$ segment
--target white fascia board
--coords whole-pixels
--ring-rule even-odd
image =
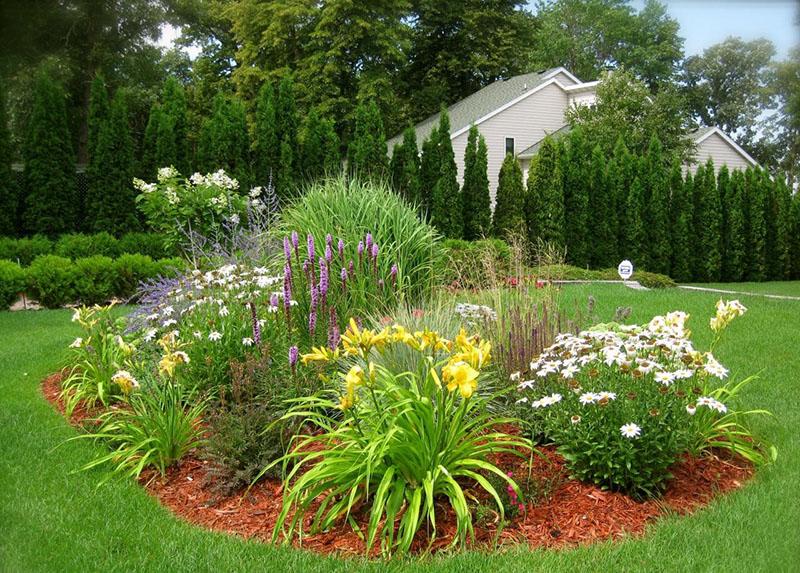
[[[568,86],[563,89],[568,92],[578,91],[577,92],[583,91],[587,91],[591,90],[597,86],[601,82],[598,80],[595,81],[587,82],[577,84],[572,86]]]
[[[707,139],[713,134],[718,134],[727,143],[732,147],[750,163],[754,166],[758,166],[758,162],[751,156],[740,146],[723,131],[719,127],[715,126],[694,142],[698,145]]]
[[[468,131],[472,125],[478,125],[530,96],[547,87],[554,84],[566,91],[565,86],[555,78],[549,80],[524,93],[475,121],[470,125],[464,127],[456,131],[451,134],[451,140]]]
[[[555,76],[560,73],[562,73],[571,79],[578,84],[583,83],[578,78],[571,73],[564,67],[558,67],[550,72],[544,76],[544,79],[549,79]]]

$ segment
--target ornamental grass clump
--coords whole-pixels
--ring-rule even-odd
[[[711,327],[717,335],[709,351],[695,350],[686,326],[688,315],[678,311],[655,317],[646,326],[603,324],[577,334],[559,334],[555,343],[530,364],[529,378],[518,385],[525,395],[520,400],[544,429],[546,436],[557,444],[575,478],[642,498],[656,496],[664,489],[670,477],[669,469],[683,453],[701,453],[712,448],[725,448],[758,464],[774,458],[775,449],[754,438],[744,422],[744,416],[764,411],[734,412],[721,399],[733,399],[741,387],[753,380],[722,384],[729,372],[711,353],[726,325],[746,310],[737,302],[719,302],[717,315],[711,320]]]
[[[311,516],[311,532],[326,530],[342,519],[354,524],[354,515],[364,511],[368,524],[363,532],[368,554],[378,541],[384,554],[407,553],[422,527],[426,530],[430,544],[438,536],[437,521],[443,504],[451,508],[456,517],[456,531],[451,545],[462,544],[473,535],[470,488],[482,490],[493,499],[502,520],[504,513],[500,494],[486,477],[494,474],[521,496],[514,480],[488,460],[490,454],[507,453],[525,457],[530,451],[529,441],[497,430],[497,425],[516,421],[489,415],[486,406],[491,399],[476,391],[487,378],[491,344],[461,331],[453,342],[442,338],[436,331],[424,330],[412,333],[399,325],[378,331],[361,328],[353,320],[334,349],[319,347],[301,358],[306,365],[317,365],[328,382],[328,390],[323,394],[298,399],[286,418],[300,418],[322,432],[298,435],[283,460],[286,470],[293,464],[286,476],[283,508],[275,527],[274,539],[299,535],[305,516]],[[380,354],[394,345],[404,345],[423,356],[416,371],[394,371],[380,365]]]
[[[381,249],[378,260],[378,275],[388,277],[394,264],[397,270],[397,289],[405,293],[405,298],[412,303],[423,300],[440,281],[445,269],[445,250],[435,229],[420,219],[415,208],[396,194],[384,183],[343,175],[323,180],[310,186],[301,198],[283,209],[274,230],[274,236],[279,238],[290,235],[294,230],[302,238],[310,234],[317,245],[324,245],[328,233],[342,239],[353,257],[352,249],[369,233]],[[312,261],[317,260],[324,252],[318,252]],[[372,255],[364,244],[365,256]],[[331,276],[331,280],[338,279],[338,275]]]

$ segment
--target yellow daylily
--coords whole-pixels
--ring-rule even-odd
[[[397,324],[392,327],[394,332],[391,336],[391,340],[394,342],[401,342],[416,350],[419,350],[420,346],[415,337],[402,326]]]
[[[458,389],[464,399],[470,398],[477,388],[477,379],[480,373],[465,362],[460,361],[458,362],[452,362],[445,366],[442,371],[444,379],[447,384],[447,389],[451,392]]]
[[[415,332],[414,336],[416,337],[419,342],[419,349],[423,350],[427,348],[432,348],[435,352],[440,350],[449,352],[452,347],[452,342],[439,336],[438,332],[432,331],[426,328],[425,330]]]
[[[310,362],[322,362],[335,361],[339,356],[339,350],[337,349],[332,351],[325,347],[312,347],[312,352],[301,355],[301,360],[304,365],[308,364]]]
[[[347,410],[351,408],[355,403],[355,397],[350,395],[342,395],[340,398],[339,409],[343,410]]]
[[[171,377],[173,376],[176,366],[189,363],[189,357],[184,351],[174,351],[163,356],[159,363],[159,369]]]
[[[466,362],[476,369],[480,369],[490,363],[491,359],[491,343],[487,340],[482,340],[477,346],[471,345],[464,348],[462,352],[453,355],[453,360]]]
[[[355,320],[351,318],[348,328],[342,336],[342,343],[346,353],[350,355],[360,354],[366,356],[373,347],[381,351],[389,340],[389,333],[388,329],[384,329],[376,333],[368,329],[360,329]]]
[[[348,390],[363,385],[365,381],[365,377],[363,369],[359,365],[354,365],[348,372],[344,377]]]

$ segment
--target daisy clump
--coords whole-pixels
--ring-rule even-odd
[[[753,378],[737,382],[711,352],[694,348],[687,325],[689,317],[685,312],[675,311],[653,319],[646,325],[604,324],[579,333],[558,335],[556,342],[530,363],[529,373],[523,373],[518,388],[525,395],[519,402],[530,407],[528,416],[537,428],[544,428],[546,438],[556,443],[575,477],[611,489],[624,491],[640,498],[655,496],[661,492],[670,478],[669,469],[683,453],[699,454],[713,447],[727,448],[756,462],[768,460],[767,448],[753,438],[741,418],[726,402],[732,401],[740,388]],[[712,349],[719,341],[719,335],[730,322],[747,311],[738,301],[720,302],[709,325],[715,337]]]

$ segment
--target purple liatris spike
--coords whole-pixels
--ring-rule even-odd
[[[289,364],[293,374],[295,373],[299,355],[299,350],[297,346],[291,346],[288,353]]]
[[[311,308],[314,312],[318,306],[319,298],[319,289],[316,285],[312,285],[310,293],[310,299]]]
[[[390,271],[390,275],[391,281],[393,286],[397,285],[396,284],[398,269],[396,264],[393,264]]]
[[[344,241],[340,238],[338,241],[338,246],[337,244],[338,249],[338,253],[341,258],[345,257],[344,256]]]
[[[332,350],[335,350],[339,344],[340,339],[340,335],[338,323],[338,319],[335,307],[331,307],[329,317],[328,347]]]
[[[289,261],[291,260],[291,247],[289,239],[286,237],[284,237],[283,242],[284,252],[286,260]]]
[[[351,276],[352,278],[355,274],[355,266],[353,260],[350,260],[348,270],[350,278]]]
[[[315,247],[314,238],[312,234],[308,234],[307,239],[307,244],[308,258],[312,261],[316,260],[315,253]]]
[[[255,304],[253,302],[249,302],[250,312],[251,310],[251,316],[253,336],[253,340],[256,346],[259,346],[261,342],[261,331]]]
[[[348,275],[347,269],[342,267],[340,275],[341,282],[344,284],[347,281]]]
[[[273,292],[270,297],[270,306],[275,309],[277,309],[279,302],[279,300],[278,293]]]
[[[377,244],[373,243],[371,250],[371,255],[373,259],[377,259],[379,251],[379,248]]]
[[[331,234],[329,232],[326,236],[326,246],[332,246],[333,239]]]
[[[329,274],[328,267],[324,260],[320,258],[320,274],[319,287],[323,302],[326,301],[329,285]]]
[[[332,260],[332,250],[330,245],[326,245],[325,252],[325,260],[329,262]]]
[[[298,234],[296,231],[292,231],[291,235],[291,239],[293,247],[297,250],[299,249],[299,239]]]
[[[288,310],[292,296],[291,279],[290,275],[285,273],[284,276],[283,292],[284,302],[284,307]],[[286,266],[288,267],[288,263]]]
[[[309,260],[305,260],[303,264],[303,271],[306,276],[308,276],[310,271],[311,264]]]
[[[371,248],[373,243],[373,239],[372,234],[368,232],[365,237],[367,252],[368,250],[368,253]]]
[[[309,333],[312,337],[315,334],[317,317],[317,313],[315,308],[312,308],[309,315],[309,321],[308,323]]]
[[[357,249],[359,260],[362,258],[364,250],[364,243],[360,240],[357,247]]]

